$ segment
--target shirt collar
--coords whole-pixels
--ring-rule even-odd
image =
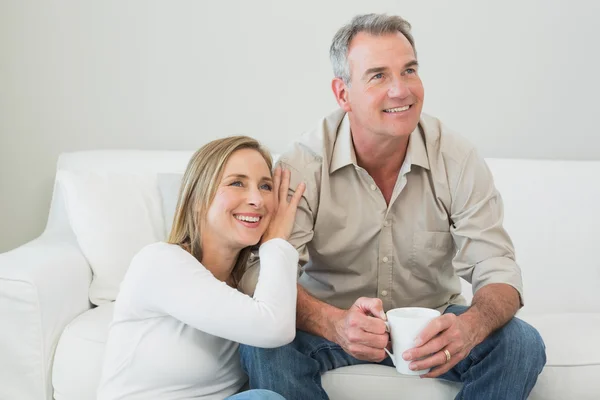
[[[335,141],[329,170],[330,174],[344,167],[352,164],[356,166],[357,164],[356,156],[352,140],[350,125],[348,114],[346,114],[339,125],[337,137]],[[421,130],[420,123],[411,134],[409,140],[406,156],[406,161],[412,165],[416,165],[429,170],[430,168],[425,144]]]
[[[338,129],[338,133],[335,141],[329,170],[330,174],[348,165],[352,164],[357,165],[356,156],[352,140],[348,114],[346,114],[342,120]]]
[[[430,168],[425,141],[424,140],[424,135],[421,131],[420,123],[411,134],[409,140],[407,152],[407,158],[410,154],[410,160],[412,165],[417,165],[425,169],[429,170]]]

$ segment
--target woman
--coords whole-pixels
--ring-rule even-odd
[[[247,379],[239,366],[238,343],[262,347],[278,347],[291,342],[295,335],[296,280],[298,253],[287,241],[292,228],[297,206],[304,190],[304,184],[299,185],[289,203],[287,197],[290,173],[277,168],[273,177],[271,155],[252,138],[237,136],[213,141],[196,152],[188,164],[182,183],[172,229],[167,242],[148,245],[135,256],[121,285],[107,342],[103,371],[98,393],[99,400],[132,399],[283,399],[280,395],[267,391],[249,391],[234,395]],[[235,289],[253,247],[260,242],[261,271],[253,299]]]

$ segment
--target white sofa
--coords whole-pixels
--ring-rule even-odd
[[[143,233],[110,229],[112,213],[125,220],[136,211],[111,209],[132,200],[131,190],[136,190],[135,183],[114,190],[130,191],[127,196],[119,194],[104,200],[112,182],[123,182],[113,178],[133,174],[156,186],[163,173],[182,173],[192,152],[124,151],[94,151],[62,154],[58,162],[57,178],[46,230],[39,238],[16,249],[0,255],[0,399],[13,400],[93,400],[99,377],[102,355],[116,287],[101,281],[118,278],[114,270],[107,273],[99,269],[114,255],[126,258],[133,249],[114,248],[116,239]],[[535,399],[600,399],[600,262],[595,252],[599,236],[600,161],[590,162],[488,159],[489,165],[505,201],[505,224],[515,243],[518,261],[523,270],[526,305],[518,315],[539,330],[547,344],[547,364],[530,398]],[[370,365],[343,368],[324,374],[324,386],[332,399],[452,399],[459,389],[458,384],[398,375],[393,368]],[[147,202],[148,218],[159,219],[149,222],[154,234],[128,240],[125,246],[138,246],[167,231],[163,215],[156,217],[156,204],[164,215],[172,205],[174,193],[166,201],[164,191],[175,191],[172,185],[161,183],[162,192],[147,185],[140,201]],[[85,187],[95,193],[83,193],[64,188],[60,178],[70,172],[84,177],[91,172],[107,177]],[[464,294],[470,299],[470,286],[465,283]],[[117,267],[123,270],[128,266],[122,261]],[[95,245],[100,247],[99,253],[89,248]],[[66,203],[64,195],[75,197]],[[89,299],[100,305],[93,307]],[[107,239],[98,244],[98,237]]]

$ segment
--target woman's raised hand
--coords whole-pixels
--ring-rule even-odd
[[[274,185],[273,189],[275,196],[274,210],[268,227],[262,238],[263,243],[271,239],[280,238],[288,240],[293,228],[297,207],[305,190],[305,185],[303,182],[299,184],[289,202],[288,201],[288,193],[290,182],[290,178],[291,174],[289,170],[282,170],[280,166],[275,169],[274,176]]]

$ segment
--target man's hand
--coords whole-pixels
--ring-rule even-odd
[[[412,370],[419,370],[432,368],[428,374],[420,376],[423,378],[433,378],[441,375],[448,371],[467,356],[474,347],[481,342],[480,335],[476,331],[472,329],[471,323],[461,316],[457,316],[449,313],[441,316],[431,321],[415,340],[417,347],[405,351],[401,356],[407,361],[416,360],[423,357],[427,357],[426,359],[411,362],[408,367]],[[446,349],[450,355],[450,360],[447,360]]]
[[[475,293],[471,307],[465,312],[459,316],[449,313],[441,316],[431,321],[415,340],[416,347],[406,351],[401,355],[406,361],[416,360],[423,357],[428,357],[419,361],[413,361],[408,367],[414,370],[432,368],[429,373],[420,377],[427,378],[437,377],[448,371],[467,356],[471,350],[497,329],[503,326],[515,315],[521,304],[519,295],[516,289],[506,284],[499,283],[485,285]],[[447,360],[445,350],[449,353],[451,360]]]
[[[340,314],[341,318],[334,322],[334,326],[333,341],[337,343],[349,354],[358,359],[373,362],[380,362],[387,356],[384,349],[388,344],[389,335],[386,331],[385,321],[386,317],[383,308],[382,301],[377,298],[368,298],[362,297],[357,300],[349,310],[345,310]]]

